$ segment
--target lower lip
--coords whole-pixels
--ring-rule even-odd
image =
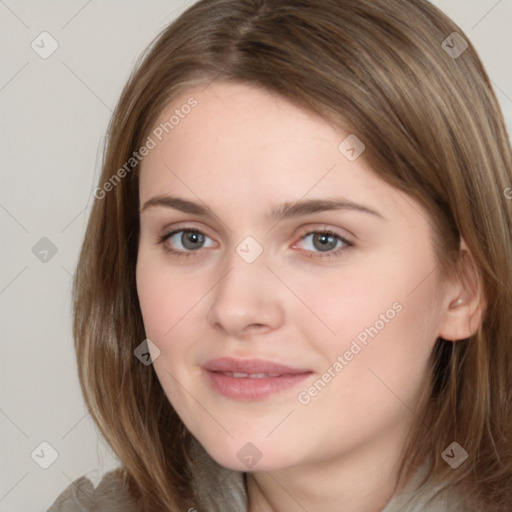
[[[261,378],[237,378],[225,375],[219,372],[205,371],[210,385],[216,392],[226,397],[241,400],[254,400],[263,399],[269,396],[292,388],[306,379],[311,373],[304,373],[277,377]]]

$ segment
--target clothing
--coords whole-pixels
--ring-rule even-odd
[[[46,512],[138,512],[131,503],[127,489],[124,485],[118,470],[114,470],[105,474],[95,490],[89,478],[83,477],[76,480],[65,489]],[[242,512],[247,510],[247,505],[244,482],[242,474],[228,470],[220,466],[208,456],[204,450],[197,448],[197,467],[199,475],[197,494],[202,506],[199,512]],[[401,494],[394,497],[381,512],[462,512],[462,508],[458,506],[454,496],[444,493],[427,505],[424,498],[415,499],[422,472],[418,472],[411,480],[406,488]],[[432,488],[425,496],[430,497],[437,489]],[[403,506],[412,499],[406,508]]]
[[[130,498],[117,469],[105,474],[95,490],[91,481],[84,476],[79,478],[74,481],[61,493],[50,507],[47,512],[95,512],[99,511],[110,512],[138,512],[130,502]]]

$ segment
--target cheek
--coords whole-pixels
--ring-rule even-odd
[[[180,392],[180,387],[176,385],[176,377],[180,382],[185,380],[183,375],[184,363],[190,350],[189,339],[185,334],[190,334],[190,328],[186,329],[188,316],[197,300],[196,296],[198,292],[188,286],[183,286],[175,269],[172,271],[153,256],[149,257],[144,251],[140,251],[136,271],[137,291],[146,335],[158,348],[159,354],[153,361],[153,367],[164,390],[170,402],[174,404],[181,404],[184,398]],[[187,407],[194,405],[190,403]]]
[[[296,398],[300,408],[295,428],[301,431],[301,418],[305,425],[312,418],[323,418],[337,427],[325,427],[325,436],[331,440],[332,447],[343,445],[344,441],[339,438],[340,429],[356,444],[359,440],[372,438],[384,429],[406,428],[409,421],[413,419],[428,390],[428,362],[435,338],[431,331],[419,328],[426,314],[419,300],[402,296],[401,301],[392,303],[396,307],[382,308],[377,301],[372,311],[359,312],[357,318],[348,314],[343,316],[343,324],[339,324],[340,331],[354,333],[333,337],[324,337],[322,348],[325,364],[312,381],[302,386]],[[379,317],[382,312],[384,320]]]
[[[412,242],[401,239],[392,243],[382,244],[378,249],[372,248],[349,253],[336,264],[328,267],[317,267],[313,265],[305,269],[293,267],[279,269],[282,280],[289,285],[298,300],[288,293],[285,306],[292,309],[295,321],[300,322],[306,329],[315,330],[324,338],[332,339],[333,345],[339,344],[341,340],[347,340],[379,321],[380,317],[388,311],[391,318],[396,317],[393,305],[399,303],[405,305],[416,300],[418,294],[410,293],[421,284],[428,272],[435,267],[428,245],[423,239],[413,246]],[[419,253],[423,244],[423,255]]]
[[[201,292],[190,285],[186,286],[179,274],[179,269],[171,269],[160,262],[160,258],[147,255],[140,250],[136,271],[137,291],[144,324],[147,336],[165,343],[165,339],[169,338],[180,321],[186,317],[187,313],[198,300],[197,296]]]
[[[366,403],[378,404],[379,400],[396,400],[395,392],[414,403],[427,375],[428,361],[436,340],[440,315],[440,305],[436,300],[439,283],[437,273],[428,274],[436,265],[426,249],[425,259],[421,260],[416,249],[408,255],[402,252],[361,267],[339,272],[335,278],[312,281],[306,277],[296,283],[296,290],[303,300],[323,323],[309,315],[295,313],[294,317],[322,355],[325,366],[320,371],[331,369],[331,373],[341,377],[332,379],[333,385],[329,384],[336,396],[357,396]],[[335,398],[327,392],[324,398]]]
[[[436,305],[431,302],[431,287],[425,284],[410,295],[390,292],[359,305],[359,311],[354,304],[348,305],[338,330],[343,333],[335,342],[331,340],[326,348],[329,353],[329,366],[337,362],[335,383],[325,396],[326,401],[339,404],[337,408],[340,414],[357,411],[367,417],[396,418],[408,410],[406,406],[414,410],[419,404],[422,393],[428,389],[428,364],[436,339]]]
[[[389,270],[380,269],[373,265],[346,265],[335,270],[325,269],[311,273],[290,273],[282,279],[291,284],[292,289],[298,300],[290,294],[286,302],[286,308],[294,322],[309,339],[315,342],[322,351],[331,358],[349,349],[351,341],[357,337],[363,341],[370,339],[367,330],[376,324],[379,335],[401,314],[397,311],[403,309],[401,303],[404,299],[404,276],[393,276]]]

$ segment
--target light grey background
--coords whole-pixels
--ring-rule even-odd
[[[1,240],[0,305],[2,326],[0,388],[0,512],[45,511],[59,493],[76,478],[86,475],[96,484],[105,472],[117,466],[117,460],[99,437],[95,426],[86,412],[78,384],[71,333],[71,307],[70,294],[72,279],[98,176],[102,142],[112,110],[137,57],[164,26],[194,2],[173,0],[129,1],[54,0],[43,2],[16,0],[0,1],[1,64],[0,79],[0,115],[2,131],[0,209]],[[505,114],[510,133],[512,126],[512,0],[435,0],[436,4],[461,26],[476,47],[491,78]],[[58,43],[58,49],[47,59],[41,58],[30,46],[46,30]],[[45,236],[58,248],[56,254],[34,254],[32,248]],[[48,442],[59,455],[46,470],[36,463],[51,462],[51,450],[40,442]],[[50,43],[47,38],[44,46],[47,51]]]

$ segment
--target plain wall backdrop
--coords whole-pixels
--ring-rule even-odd
[[[99,175],[99,166],[103,140],[112,111],[137,58],[148,44],[165,26],[194,2],[170,0],[131,1],[53,0],[43,2],[16,0],[0,0],[1,68],[0,75],[1,165],[0,218],[2,244],[0,281],[1,337],[0,403],[0,512],[43,512],[72,480],[86,474],[96,485],[103,474],[119,464],[101,437],[85,409],[78,382],[71,330],[71,292],[72,279]],[[512,134],[512,0],[435,0],[436,4],[460,26],[476,47],[491,78]]]

